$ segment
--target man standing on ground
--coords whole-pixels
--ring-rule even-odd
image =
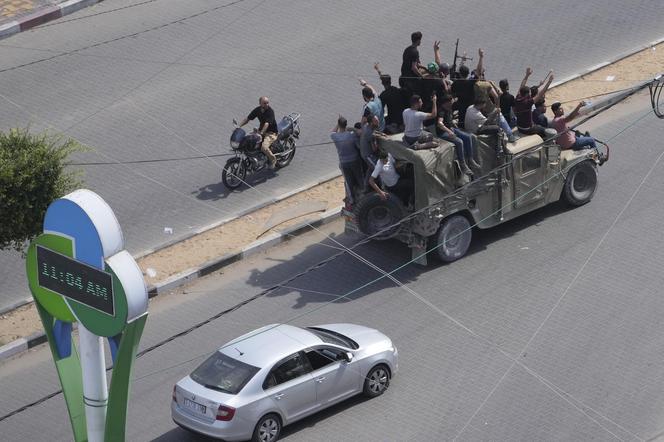
[[[259,98],[259,106],[253,109],[249,115],[240,123],[239,127],[245,126],[248,122],[258,118],[259,122],[259,131],[262,137],[262,142],[261,149],[268,159],[270,169],[274,169],[276,164],[276,158],[270,148],[272,144],[277,138],[278,130],[274,111],[269,105],[269,99],[266,95]]]
[[[596,143],[594,137],[584,136],[577,137],[574,131],[568,127],[568,123],[578,116],[580,109],[587,104],[582,100],[568,116],[563,115],[565,114],[560,102],[556,102],[550,105],[555,117],[550,125],[557,130],[559,135],[555,141],[563,150],[568,149],[578,150],[596,148]]]
[[[347,119],[340,115],[335,128],[331,135],[331,137],[336,147],[339,159],[339,166],[345,181],[346,193],[346,197],[345,201],[348,206],[352,206],[355,202],[357,193],[357,189],[363,187],[363,182],[362,165],[358,149],[355,143],[356,139],[355,132],[347,130]]]

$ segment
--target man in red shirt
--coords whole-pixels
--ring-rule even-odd
[[[540,126],[533,123],[532,114],[532,108],[534,103],[542,100],[553,79],[553,75],[551,72],[547,81],[534,97],[531,94],[530,88],[526,84],[528,78],[532,73],[532,69],[528,68],[520,87],[513,106],[517,121],[517,127],[521,133],[529,135],[537,134],[545,138],[545,127]]]
[[[595,148],[596,144],[595,139],[591,137],[583,136],[577,137],[574,131],[570,129],[567,123],[573,120],[578,114],[580,109],[587,104],[582,100],[569,115],[565,116],[560,102],[556,102],[550,105],[555,117],[552,122],[551,125],[559,134],[556,140],[557,144],[564,150],[569,149],[577,150]]]

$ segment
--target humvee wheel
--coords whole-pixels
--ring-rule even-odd
[[[589,161],[584,161],[572,167],[567,176],[562,193],[562,199],[568,204],[572,206],[580,206],[589,202],[592,198],[595,192],[597,185],[597,170],[593,163]]]
[[[398,232],[401,226],[397,223],[405,216],[405,210],[402,203],[399,198],[392,194],[388,194],[388,198],[383,201],[377,193],[371,193],[360,200],[356,205],[354,210],[358,221],[361,232],[370,236],[375,235],[373,239],[382,240],[388,239],[394,237]]]
[[[459,259],[465,255],[470,245],[472,237],[472,231],[470,223],[465,216],[456,214],[447,218],[442,222],[438,232],[431,238],[435,239],[435,248],[438,258],[444,262],[451,262]]]

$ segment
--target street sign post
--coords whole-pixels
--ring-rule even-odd
[[[132,256],[124,248],[124,240],[120,226],[112,210],[100,196],[88,190],[81,189],[53,202],[47,210],[44,221],[44,233],[36,238],[29,247],[26,260],[28,282],[44,327],[62,386],[76,442],[124,441],[131,372],[138,345],[147,317],[148,296],[142,273]],[[113,361],[110,392],[107,385],[103,338],[108,339]],[[73,323],[78,323],[80,359],[71,339]]]

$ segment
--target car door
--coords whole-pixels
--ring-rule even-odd
[[[332,404],[359,392],[361,381],[361,377],[358,364],[353,361],[347,362],[345,356],[345,352],[334,347],[324,346],[309,349],[304,352],[307,357],[312,368],[312,375],[316,388],[316,401],[321,408]]]
[[[267,376],[264,382],[263,387],[286,421],[290,422],[308,414],[317,408],[316,391],[309,362],[302,352],[298,352],[289,356],[276,364]]]
[[[514,177],[514,202],[515,208],[526,206],[542,199],[545,194],[545,190],[542,186],[546,173],[544,149],[541,147],[531,152],[526,153],[515,161],[513,165]]]

